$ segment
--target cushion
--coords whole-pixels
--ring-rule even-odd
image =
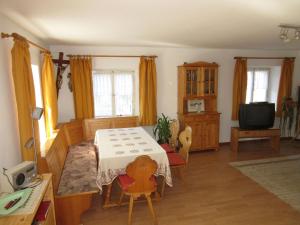
[[[96,184],[97,168],[96,154],[95,150],[95,146],[91,144],[78,144],[80,145],[71,146],[67,155],[63,171],[61,177],[59,186],[57,194],[60,195],[65,195],[78,193],[85,192],[95,191],[99,190]]]
[[[168,153],[175,152],[175,150],[168,144],[160,144],[161,147]]]
[[[176,166],[185,165],[186,163],[186,162],[182,157],[180,154],[176,153],[168,153],[167,155],[168,157],[170,166]]]
[[[134,179],[125,174],[126,175],[120,175],[118,176],[119,182],[120,185],[123,191],[126,191],[130,185],[134,182]],[[155,185],[156,187],[157,185],[157,183],[154,175],[152,175],[150,179]]]

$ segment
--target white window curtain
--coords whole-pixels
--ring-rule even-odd
[[[93,84],[94,98],[95,116],[108,116],[113,115],[112,98],[112,72],[100,72],[102,73],[97,73],[93,74]]]
[[[95,115],[96,117],[111,116],[123,116],[134,115],[134,72],[130,71],[93,71],[93,83],[94,99]]]
[[[132,73],[126,72],[120,72],[115,74],[114,78],[115,88],[115,106],[116,111],[115,114],[118,115],[133,115],[133,89],[134,91],[133,84],[133,78]]]
[[[270,71],[267,69],[262,69],[257,68],[253,69],[249,69],[247,75],[247,86],[246,99],[246,103],[255,102],[261,102],[268,101],[268,91],[269,75]]]

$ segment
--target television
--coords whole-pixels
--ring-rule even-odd
[[[275,105],[274,103],[262,102],[258,102],[256,103],[244,104],[240,104],[239,111],[239,123],[240,129],[249,130],[263,129],[267,129],[273,127],[275,118]]]

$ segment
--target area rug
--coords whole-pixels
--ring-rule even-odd
[[[229,163],[234,167],[241,171],[242,173],[255,181],[266,189],[274,194],[300,212],[300,155],[292,155],[294,156],[289,156],[256,160],[236,162]]]

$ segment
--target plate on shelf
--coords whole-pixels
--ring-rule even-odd
[[[0,198],[0,216],[2,216],[7,215],[13,212],[25,204],[27,200],[31,194],[33,189],[31,188],[27,188],[22,190],[3,196],[5,197]],[[11,208],[7,209],[5,207],[8,203],[17,199],[18,199],[20,198],[17,203],[13,206]]]

